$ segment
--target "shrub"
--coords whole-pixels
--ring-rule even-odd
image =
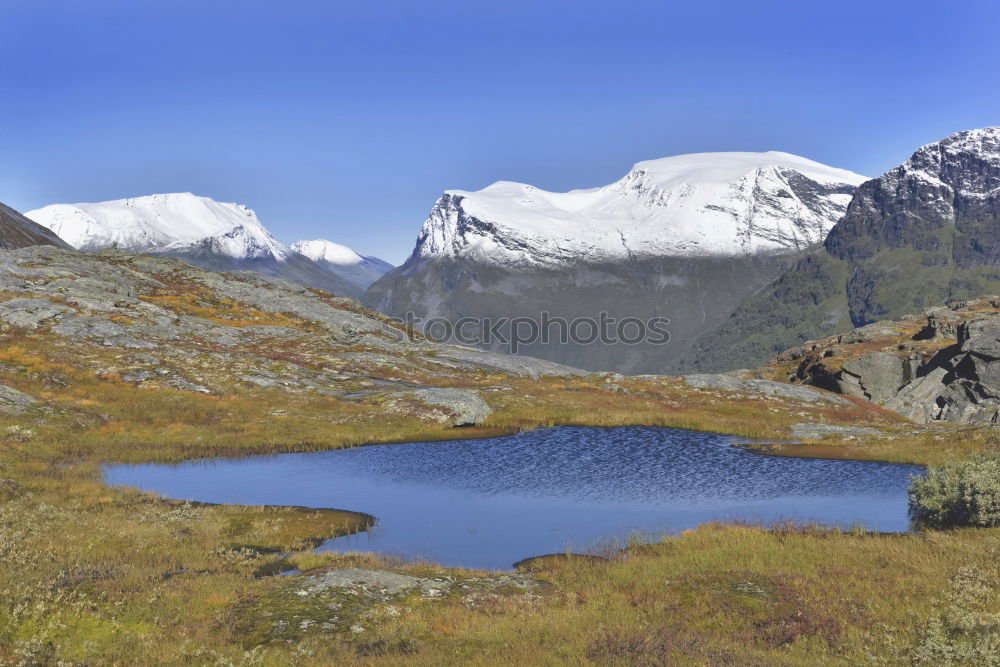
[[[954,526],[976,526],[981,527],[1000,526],[1000,454],[987,454],[945,464],[940,467],[930,467],[924,477],[914,478],[909,491],[910,512],[919,525],[940,528]]]

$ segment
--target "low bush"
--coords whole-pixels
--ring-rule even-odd
[[[909,491],[911,513],[918,525],[937,528],[961,526],[991,527],[1000,525],[1000,454],[981,454],[968,459],[951,462],[939,467],[930,467],[924,477],[914,478]]]

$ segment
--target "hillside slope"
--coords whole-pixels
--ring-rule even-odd
[[[47,228],[38,224],[6,205],[0,203],[0,248],[7,249],[26,247],[34,245],[49,245],[67,249],[71,247],[57,235]]]

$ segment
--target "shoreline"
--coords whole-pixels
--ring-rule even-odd
[[[312,507],[293,505],[262,505],[219,503],[169,497],[147,489],[125,485],[110,486],[105,480],[103,470],[107,466],[178,466],[195,462],[238,461],[261,457],[281,456],[288,454],[306,454],[385,445],[424,444],[470,439],[506,438],[546,428],[562,428],[570,425],[554,425],[504,433],[482,433],[469,437],[457,429],[463,437],[373,442],[321,449],[305,449],[283,452],[253,453],[230,457],[223,456],[207,458],[196,457],[170,462],[154,461],[118,463],[112,462],[100,462],[102,484],[111,489],[127,489],[150,495],[168,503],[208,507],[281,510],[303,512],[332,512],[351,516],[352,527],[324,538],[317,538],[315,549],[330,540],[367,532],[377,525],[379,517],[363,511],[328,507]],[[763,456],[839,461],[850,461],[896,465],[919,465],[855,456],[836,456],[837,445],[801,443],[731,443],[730,447]],[[833,534],[855,534],[854,529],[820,523],[777,520],[766,524],[735,520],[708,520],[688,530],[697,530],[706,525],[717,524],[740,526],[751,526],[772,532],[780,532],[785,525],[816,529]],[[608,560],[608,558],[586,553],[552,553],[525,556],[506,569],[485,571],[508,572],[521,570],[520,565],[565,557]],[[606,429],[631,428],[662,428],[710,433],[731,437],[741,436],[714,431],[654,425],[584,426],[573,424],[574,427]],[[870,530],[865,528],[860,533],[872,536],[897,536],[920,532],[915,530],[897,531]],[[363,551],[359,552],[379,559],[387,555],[376,551]],[[448,570],[482,569],[434,564]],[[626,555],[632,547],[622,547],[616,551],[616,556]],[[788,447],[809,449],[805,452],[784,450]],[[661,542],[649,542],[640,546],[655,546]],[[678,537],[679,533],[673,535],[665,534],[659,538]]]

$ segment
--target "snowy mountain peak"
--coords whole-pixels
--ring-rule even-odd
[[[292,250],[281,243],[265,228],[251,208],[238,203],[224,203],[190,193],[167,193],[96,203],[50,205],[27,213],[27,217],[54,232],[75,248],[84,251],[96,251],[114,246],[130,252],[172,256],[211,270],[249,269],[283,277],[338,294],[358,296],[373,282],[392,267],[376,258],[364,257],[344,246],[327,241],[298,242]]]
[[[845,215],[827,237],[826,248],[839,258],[864,259],[886,248],[910,247],[921,252],[946,252],[950,247],[951,261],[958,266],[995,265],[1000,239],[996,223],[1000,210],[1000,127],[987,127],[959,132],[919,148],[905,163],[860,186]],[[926,261],[941,262],[940,254]],[[954,237],[943,230],[954,229]]]
[[[933,181],[955,188],[959,188],[966,194],[978,192],[982,195],[989,195],[997,185],[995,175],[1000,172],[1000,127],[988,127],[957,132],[939,141],[921,147],[902,165],[886,174],[883,179],[897,180],[912,177]]]
[[[394,267],[390,264],[374,257],[363,256],[346,246],[322,239],[298,241],[292,244],[291,249],[318,264],[328,268],[360,288],[365,289]]]
[[[860,175],[782,152],[742,153],[735,152],[682,155],[637,163],[622,179],[604,187],[552,193],[526,184],[501,181],[475,192],[448,190],[437,203],[421,231],[413,257],[470,256],[497,263],[547,265],[581,261],[610,261],[636,256],[671,256],[740,255],[794,251],[822,241],[846,208],[856,187],[867,179]]]
[[[135,252],[146,252],[168,248],[173,251],[211,239],[215,249],[226,257],[246,259],[268,256],[280,261],[287,257],[289,251],[263,227],[253,210],[241,204],[220,202],[189,193],[171,193],[144,196],[97,203],[57,204],[27,212],[26,216],[53,231],[77,249],[96,250],[113,246]]]
[[[314,261],[322,261],[338,265],[354,265],[363,263],[365,258],[350,248],[324,239],[302,240],[292,244],[290,248]]]
[[[937,146],[945,150],[956,152],[973,152],[981,155],[990,154],[996,156],[1000,155],[1000,126],[994,126],[961,131],[953,134],[939,141],[923,147],[917,151]]]

